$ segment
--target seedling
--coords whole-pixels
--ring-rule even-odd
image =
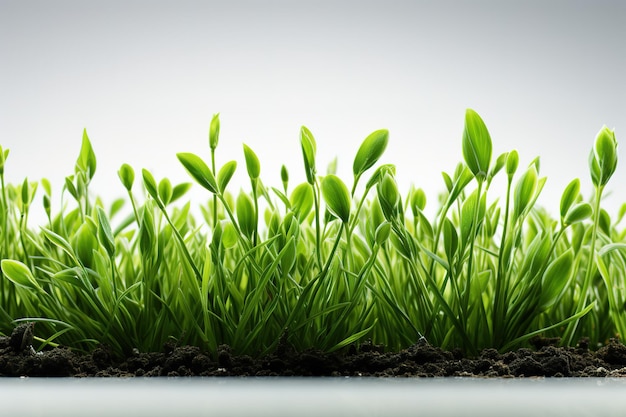
[[[424,339],[435,345],[476,353],[487,346],[503,350],[523,345],[533,336],[561,337],[563,344],[573,345],[583,335],[596,344],[626,333],[624,281],[626,277],[626,232],[618,227],[626,208],[615,221],[601,207],[601,197],[617,166],[617,144],[613,131],[602,128],[588,158],[594,193],[589,202],[582,196],[579,179],[572,180],[563,193],[556,219],[535,204],[547,179],[541,176],[538,157],[524,168],[515,149],[493,158],[491,137],[483,119],[474,110],[467,110],[461,144],[464,159],[452,173],[443,173],[443,194],[433,220],[426,215],[427,195],[413,186],[405,197],[398,188],[393,164],[379,164],[390,139],[387,129],[370,133],[355,152],[352,177],[347,182],[335,175],[332,163],[327,173],[318,173],[317,142],[309,128],[300,129],[300,143],[306,182],[291,184],[287,165],[281,166],[279,187],[265,187],[259,159],[250,146],[242,145],[249,188],[233,193],[228,188],[238,166],[235,160],[218,165],[219,115],[212,117],[209,130],[210,163],[193,153],[177,152],[177,158],[192,180],[206,191],[206,202],[180,202],[191,184],[174,184],[143,169],[138,183],[132,166],[124,163],[118,172],[125,198],[107,205],[92,196],[89,186],[96,170],[96,156],[85,130],[74,171],[66,179],[59,199],[61,210],[55,213],[50,182],[41,181],[48,224],[31,229],[27,215],[35,200],[38,183],[5,184],[4,171],[10,168],[9,150],[0,148],[0,255],[2,259],[0,283],[0,331],[9,334],[15,321],[29,320],[12,343],[17,351],[33,343],[32,324],[36,322],[40,345],[59,343],[87,352],[101,342],[120,354],[134,351],[159,351],[167,340],[199,346],[215,353],[220,344],[229,344],[233,352],[260,356],[277,348],[280,339],[298,349],[317,348],[332,352],[367,338],[393,351]],[[502,199],[492,198],[493,179],[500,174],[507,177]],[[133,212],[122,220],[115,216],[128,200]],[[68,194],[75,203],[73,210],[67,201]]]

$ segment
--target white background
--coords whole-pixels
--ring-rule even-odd
[[[322,174],[333,157],[339,156],[339,173],[350,187],[352,159],[362,140],[374,129],[390,129],[390,144],[381,162],[397,164],[400,188],[404,194],[411,183],[426,190],[431,211],[443,186],[440,171],[452,171],[461,157],[461,138],[465,108],[473,108],[485,119],[494,143],[494,155],[518,148],[522,169],[536,156],[541,156],[541,174],[549,177],[540,203],[556,215],[561,192],[569,180],[580,176],[586,197],[591,195],[587,158],[597,132],[605,124],[615,129],[619,143],[626,128],[626,3],[618,1],[353,1],[268,1],[28,1],[0,0],[0,145],[11,150],[5,173],[10,183],[47,177],[52,181],[56,206],[64,177],[73,173],[83,128],[87,128],[99,163],[92,189],[108,201],[125,194],[116,173],[122,163],[151,170],[157,179],[167,176],[175,182],[189,179],[174,154],[189,150],[209,159],[207,132],[212,113],[221,113],[222,126],[217,165],[234,158],[240,163],[231,192],[248,186],[242,147],[244,141],[260,156],[264,184],[280,187],[279,166],[286,164],[295,183],[304,180],[298,136],[301,124],[310,128],[318,141],[318,169]],[[605,204],[612,215],[626,198],[626,172],[620,161]],[[207,196],[196,186],[192,198],[201,205]]]

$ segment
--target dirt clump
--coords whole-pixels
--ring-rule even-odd
[[[274,353],[261,358],[233,354],[229,346],[219,346],[217,354],[211,355],[194,346],[165,345],[162,352],[132,352],[127,358],[118,358],[102,345],[89,354],[80,353],[67,348],[58,347],[35,352],[20,341],[19,346],[15,335],[12,342],[10,337],[0,337],[0,376],[108,377],[157,376],[363,376],[386,377],[445,377],[454,376],[477,377],[607,377],[626,376],[626,347],[615,339],[594,352],[584,340],[575,347],[557,347],[555,341],[536,340],[534,349],[524,348],[500,354],[496,349],[485,349],[475,357],[466,357],[459,351],[448,352],[434,347],[423,341],[398,352],[385,352],[382,347],[367,343],[350,347],[341,352],[329,353],[313,350],[298,352],[282,344]]]

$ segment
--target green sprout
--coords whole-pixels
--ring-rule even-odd
[[[419,186],[412,186],[405,196],[398,187],[395,165],[379,163],[389,142],[389,131],[381,129],[368,134],[354,154],[351,184],[336,176],[336,160],[331,161],[326,175],[318,173],[317,141],[304,125],[299,135],[305,182],[291,183],[287,165],[281,165],[279,187],[265,187],[259,159],[250,146],[242,145],[249,187],[232,193],[231,181],[237,173],[237,160],[215,165],[220,128],[219,114],[213,116],[209,129],[210,160],[186,151],[175,154],[192,181],[206,192],[197,214],[191,201],[182,200],[192,183],[173,184],[168,178],[157,179],[143,168],[139,182],[131,165],[123,164],[117,172],[125,198],[106,205],[89,188],[96,171],[96,156],[85,130],[73,173],[64,179],[57,212],[50,181],[4,183],[9,151],[0,146],[0,332],[9,335],[15,322],[38,322],[33,348],[60,345],[87,352],[104,343],[119,355],[134,351],[159,351],[166,342],[193,344],[216,354],[219,345],[229,344],[235,353],[263,356],[285,342],[298,350],[314,348],[335,352],[367,338],[393,351],[425,339],[433,345],[474,354],[485,348],[508,349],[527,345],[533,336],[560,337],[564,345],[574,345],[580,337],[588,337],[593,345],[626,334],[626,242],[626,231],[618,225],[626,213],[626,203],[615,220],[601,206],[604,192],[617,167],[617,144],[614,132],[605,127],[598,134],[588,160],[594,195],[586,201],[579,179],[573,179],[563,190],[556,219],[536,204],[547,179],[541,176],[539,157],[523,167],[516,149],[492,158],[492,140],[484,121],[475,111],[467,109],[461,143],[463,158],[451,173],[443,172],[443,191],[431,220],[425,206],[433,204]],[[47,225],[34,229],[27,219],[41,183]],[[490,198],[498,176],[504,177],[503,199]],[[126,218],[115,217],[128,200],[133,210]]]

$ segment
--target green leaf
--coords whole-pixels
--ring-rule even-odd
[[[374,236],[375,241],[379,246],[382,245],[389,239],[391,231],[391,223],[387,221],[384,221],[377,227]]]
[[[593,184],[597,187],[606,185],[616,169],[618,156],[617,151],[617,143],[615,137],[614,131],[611,130],[604,126],[597,135],[595,143],[589,158],[590,167]]]
[[[618,214],[618,217],[616,221],[616,224],[621,222],[624,217],[626,214],[626,203],[623,203],[620,207]]]
[[[327,176],[328,174],[332,174],[335,175],[337,171],[338,158],[336,157],[331,160],[331,161],[327,166],[326,172]]]
[[[214,194],[219,194],[219,188],[213,174],[210,169],[202,159],[194,154],[190,153],[178,153],[177,157],[190,175],[197,182],[204,188]]]
[[[382,179],[377,185],[377,190],[378,198],[383,214],[387,220],[391,220],[396,217],[397,209],[400,199],[400,197],[395,180],[390,174],[386,173]]]
[[[455,171],[453,183],[450,192],[449,197],[449,201],[455,201],[459,197],[466,186],[472,181],[473,175],[469,168],[463,164],[459,164]]]
[[[58,248],[62,250],[76,263],[79,261],[76,258],[75,253],[72,247],[66,239],[51,230],[43,228],[41,230],[43,234],[50,243]]]
[[[65,187],[72,196],[77,200],[79,199],[78,191],[77,190],[73,182],[74,181],[74,177],[73,175],[65,178]]]
[[[222,240],[221,241],[225,248],[229,249],[234,247],[237,243],[239,239],[239,235],[238,235],[237,231],[232,223],[227,221],[223,221],[222,224],[223,231],[221,236]]]
[[[509,179],[513,177],[513,176],[516,172],[519,164],[519,156],[517,150],[513,150],[508,153],[506,160],[506,172]]]
[[[173,188],[171,197],[170,202],[171,203],[179,199],[187,193],[191,187],[192,183],[184,182],[186,183],[181,183],[177,185]]]
[[[51,202],[50,198],[48,194],[47,194],[43,196],[43,206],[46,213],[49,218],[51,215]]]
[[[219,113],[213,115],[210,125],[209,134],[209,141],[210,147],[213,151],[217,148],[219,139],[220,126]]]
[[[0,148],[0,175],[3,175],[4,173],[4,169],[5,163],[8,157],[9,153],[9,149],[3,149],[1,145]]]
[[[489,178],[490,180],[494,178],[503,167],[505,167],[507,159],[508,159],[508,153],[504,153],[500,155],[499,155],[494,166],[493,166],[491,171],[489,174]]]
[[[146,169],[142,169],[142,175],[145,189],[148,193],[157,203],[157,204],[161,205],[161,202],[159,196],[156,182],[154,178],[150,172]]]
[[[332,174],[324,177],[322,181],[321,188],[322,194],[326,202],[327,208],[331,213],[345,223],[348,223],[350,214],[351,201],[349,192],[346,186],[340,178]]]
[[[309,129],[302,125],[300,132],[300,140],[303,156],[305,168],[305,173],[308,183],[312,185],[315,181],[316,171],[315,163],[316,149],[316,143],[312,133],[311,133]]]
[[[98,236],[101,243],[107,252],[107,254],[112,258],[115,254],[115,242],[111,228],[110,224],[103,209],[99,206],[97,207],[98,229]]]
[[[288,186],[289,178],[289,174],[286,166],[282,164],[280,172],[281,180],[283,184],[284,189],[286,190]]]
[[[540,309],[544,310],[554,305],[558,300],[570,278],[574,259],[573,251],[569,249],[561,255],[549,265],[544,274],[542,282],[542,289],[540,297]]]
[[[156,252],[158,244],[158,236],[155,229],[151,205],[147,205],[143,208],[139,230],[139,245],[143,258],[147,261],[153,261],[156,256]]]
[[[464,244],[470,242],[470,239],[474,239],[477,235],[469,236],[472,229],[472,225],[474,221],[476,208],[478,209],[478,213],[476,213],[476,217],[477,223],[473,233],[478,233],[480,224],[484,218],[486,210],[486,194],[482,194],[478,203],[478,207],[475,206],[478,198],[478,189],[475,189],[462,204],[461,211],[461,223],[460,227],[461,241]]]
[[[43,290],[39,284],[27,266],[19,261],[13,260],[5,259],[1,261],[1,269],[5,276],[17,286],[32,290]]]
[[[260,164],[259,160],[257,156],[252,149],[245,144],[243,144],[244,153],[246,164],[248,174],[251,179],[254,180],[258,179],[260,175]]]
[[[412,190],[410,194],[410,206],[414,217],[418,216],[419,212],[423,211],[426,205],[426,195],[423,189],[420,188]]]
[[[610,216],[607,211],[601,208],[600,209],[600,214],[598,218],[598,224],[599,230],[601,230],[606,236],[610,236],[611,234],[611,221]]]
[[[50,196],[51,196],[52,191],[51,186],[51,184],[49,180],[45,178],[42,178],[41,180],[41,184],[44,189],[45,195]]]
[[[452,179],[449,174],[445,173],[447,172],[442,172],[442,177],[447,190],[450,193],[452,190],[454,185]]]
[[[172,196],[173,192],[172,186],[170,181],[168,178],[164,178],[159,182],[158,189],[159,196],[164,205],[168,205],[171,201]]]
[[[134,172],[133,168],[129,165],[125,163],[120,168],[118,172],[118,176],[120,179],[123,185],[127,190],[127,191],[131,191],[134,181]]]
[[[467,109],[465,119],[465,125],[462,142],[462,150],[465,161],[476,179],[480,182],[484,181],[487,177],[492,154],[492,142],[489,133],[485,124],[479,115],[471,109]]]
[[[81,172],[85,173],[88,180],[92,179],[95,173],[96,169],[96,158],[91,143],[87,134],[86,129],[84,129],[82,139],[82,144],[79,156],[76,163],[76,173]]]
[[[516,185],[514,193],[514,218],[517,219],[523,214],[528,207],[534,196],[537,188],[538,178],[537,171],[534,165],[531,166],[522,176]]]
[[[378,167],[374,172],[371,177],[366,184],[366,189],[370,189],[379,183],[383,177],[387,174],[394,176],[396,175],[396,166],[392,164],[385,164]]]
[[[251,240],[255,231],[255,212],[253,200],[249,195],[243,192],[240,192],[236,202],[236,212],[239,226],[243,234]]]
[[[291,207],[299,221],[301,224],[306,218],[312,209],[314,202],[314,197],[312,189],[308,183],[302,183],[297,186],[293,191],[290,196],[289,201]]]
[[[24,207],[28,206],[30,202],[30,200],[29,183],[27,178],[25,178],[21,186],[21,201]]]
[[[580,192],[580,181],[577,177],[569,183],[566,187],[562,195],[560,203],[560,210],[561,218],[564,218],[567,214],[571,207],[578,197]]]
[[[279,198],[287,208],[290,208],[291,206],[289,199],[282,191],[274,187],[270,188]],[[310,188],[310,187],[307,182],[305,184],[306,186]]]
[[[93,251],[98,249],[97,228],[91,219],[87,217],[86,221],[82,223],[74,235],[72,241],[72,245],[77,256],[84,267],[91,268],[93,264]]]
[[[589,203],[580,203],[573,206],[566,214],[563,220],[563,225],[571,225],[576,223],[581,222],[591,217],[593,213],[593,209]]]
[[[447,218],[444,219],[443,229],[444,247],[447,258],[450,264],[451,264],[454,257],[458,249],[458,235],[456,229],[451,221]]]
[[[219,188],[222,193],[225,192],[227,186],[235,172],[237,167],[237,162],[233,160],[234,161],[230,161],[223,165],[219,172],[218,171],[217,181]]]
[[[353,173],[356,181],[364,172],[370,168],[377,162],[384,152],[388,143],[389,132],[385,129],[375,131],[367,136],[358,150],[353,163]]]

